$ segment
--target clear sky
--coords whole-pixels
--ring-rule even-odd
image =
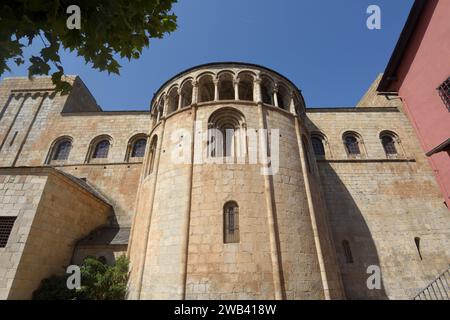
[[[238,61],[259,64],[273,69],[286,76],[302,90],[308,107],[354,106],[377,75],[383,71],[394,48],[414,0],[196,0],[181,0],[173,8],[178,18],[178,30],[161,40],[153,40],[139,60],[131,61],[123,60],[120,76],[95,71],[80,58],[73,54],[62,52],[62,60],[66,74],[76,74],[80,76],[104,110],[148,110],[150,100],[155,92],[166,80],[183,70],[204,63],[222,61]],[[367,15],[366,10],[370,4],[381,6],[381,30],[369,30],[366,26]],[[12,71],[1,76],[27,76],[26,67],[10,64]]]

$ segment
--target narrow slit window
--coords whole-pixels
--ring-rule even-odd
[[[350,246],[348,241],[347,240],[343,240],[345,241],[342,241],[342,244],[346,260],[347,261],[345,262],[350,264],[354,262]]]
[[[417,251],[419,255],[421,261],[422,260],[423,260],[420,248],[420,239],[421,241],[420,237],[415,237],[414,239]]]
[[[229,201],[224,206],[224,243],[239,243],[239,209],[237,203],[233,201]]]

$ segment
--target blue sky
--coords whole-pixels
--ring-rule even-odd
[[[153,40],[140,59],[129,62],[123,59],[120,76],[95,71],[80,58],[73,54],[62,52],[62,60],[66,74],[79,74],[103,110],[148,110],[150,100],[159,86],[172,76],[183,70],[199,64],[220,61],[239,61],[259,64],[274,69],[287,77],[301,89],[308,107],[354,106],[377,75],[385,69],[414,0],[225,0],[181,0],[173,8],[178,18],[178,30],[161,40]],[[380,6],[382,15],[382,30],[369,30],[366,26],[366,8],[372,4]],[[11,63],[12,71],[1,76],[23,76],[27,74],[26,66],[17,67]]]

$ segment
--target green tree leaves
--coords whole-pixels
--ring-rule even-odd
[[[70,89],[70,84],[63,80],[64,70],[60,60],[59,52],[62,48],[77,52],[78,56],[83,57],[86,63],[101,71],[119,74],[121,66],[113,56],[117,55],[128,60],[137,59],[141,56],[143,48],[148,47],[152,38],[162,38],[165,34],[175,31],[177,27],[177,17],[171,12],[173,3],[177,0],[137,0],[133,1],[123,0],[108,1],[98,0],[11,0],[0,3],[0,75],[10,69],[6,63],[10,61],[19,65],[24,63],[23,49],[36,41],[43,46],[38,56],[29,57],[30,65],[28,69],[30,78],[36,75],[47,75],[52,71],[52,79],[57,91],[67,93]],[[81,29],[67,29],[66,22],[69,16],[65,11],[69,5],[78,5],[81,10]]]
[[[129,260],[124,256],[120,256],[113,266],[109,266],[99,259],[91,257],[87,257],[80,268],[81,274],[81,290],[69,290],[66,285],[68,275],[54,276],[43,280],[40,287],[33,293],[33,299],[38,300],[121,300],[125,298],[128,275]]]

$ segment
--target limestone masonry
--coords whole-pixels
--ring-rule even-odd
[[[5,78],[0,86],[0,299],[29,299],[44,277],[64,273],[68,265],[81,263],[86,256],[102,257],[110,264],[122,253],[130,257],[129,299],[412,299],[450,265],[450,219],[433,174],[398,98],[376,95],[378,78],[356,107],[334,108],[306,108],[301,92],[293,83],[275,71],[257,65],[238,63],[211,63],[186,70],[167,81],[154,95],[149,111],[103,111],[78,76],[67,76],[74,88],[68,96],[55,94],[50,78]],[[380,278],[380,287],[376,287],[377,274]]]

